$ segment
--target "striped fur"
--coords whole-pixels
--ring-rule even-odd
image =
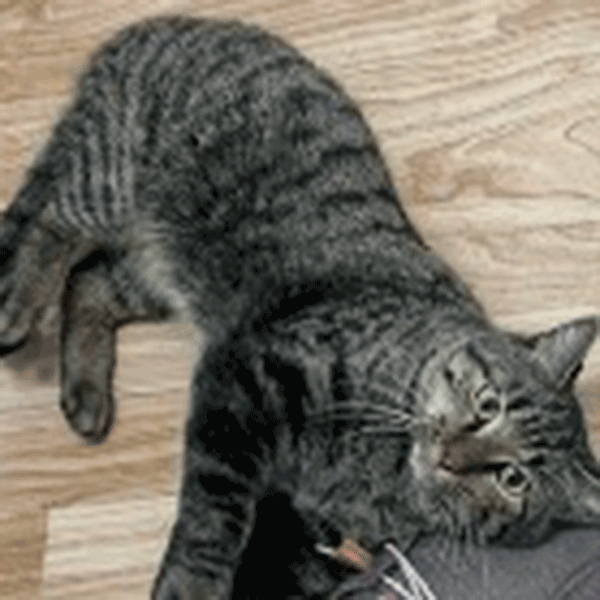
[[[127,28],[97,52],[80,80],[76,97],[27,175],[25,183],[3,218],[0,234],[0,343],[5,354],[22,344],[47,312],[60,305],[61,406],[72,427],[90,443],[103,442],[115,420],[112,386],[117,328],[127,322],[183,317],[208,334],[208,349],[195,368],[179,514],[152,597],[157,600],[269,597],[326,597],[346,575],[314,551],[314,543],[330,544],[350,535],[376,548],[391,537],[406,546],[419,534],[437,531],[475,542],[533,543],[548,534],[554,521],[597,522],[600,510],[597,477],[571,384],[597,331],[594,318],[571,323],[530,340],[496,330],[463,283],[421,240],[398,204],[397,193],[372,134],[356,106],[332,80],[285,43],[253,26],[179,18],[157,19]],[[279,591],[260,589],[253,571],[269,560],[283,575]]]

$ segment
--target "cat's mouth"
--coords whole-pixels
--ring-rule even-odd
[[[425,479],[433,475],[435,479],[440,479],[445,481],[474,476],[481,476],[492,473],[499,473],[509,464],[518,459],[513,449],[508,448],[506,444],[492,442],[465,436],[449,436],[439,435],[435,439],[427,438],[415,441],[413,445],[409,461],[415,475],[419,479]]]

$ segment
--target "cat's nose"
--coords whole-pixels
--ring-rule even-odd
[[[487,454],[487,449],[484,444],[475,439],[462,436],[457,436],[446,440],[442,444],[442,450],[440,459],[437,465],[446,470],[455,473],[463,473],[469,470],[475,464],[481,464]]]
[[[453,473],[458,473],[464,471],[468,466],[468,462],[466,459],[465,453],[454,445],[446,446],[439,461],[438,466]]]

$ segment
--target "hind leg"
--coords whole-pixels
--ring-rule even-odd
[[[168,315],[166,309],[159,309],[149,298],[136,296],[135,301],[120,295],[116,283],[116,275],[122,266],[99,253],[101,258],[90,268],[72,273],[67,282],[63,298],[61,320],[61,408],[72,429],[88,443],[95,444],[103,442],[108,435],[114,422],[115,410],[112,383],[116,359],[116,340],[118,327],[127,323],[143,320],[160,320]]]

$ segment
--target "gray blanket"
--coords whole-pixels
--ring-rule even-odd
[[[457,551],[450,548],[446,541],[435,538],[423,540],[411,552],[408,559],[438,600],[485,600],[489,599],[516,600],[600,600],[600,530],[578,529],[561,531],[545,544],[533,549],[515,549],[497,548]],[[393,592],[381,579],[380,574],[386,573],[410,589],[410,584],[399,565],[388,552],[383,551],[376,558],[376,570],[367,575],[358,575],[345,582],[336,595],[341,600],[394,600],[408,597]]]

